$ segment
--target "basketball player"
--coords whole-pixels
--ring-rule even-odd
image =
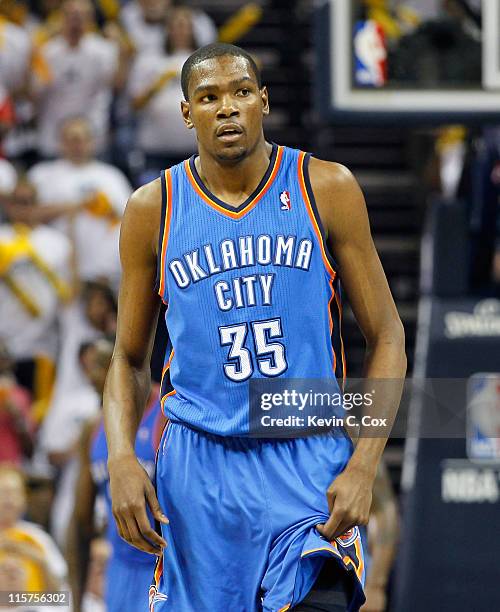
[[[99,493],[104,500],[108,514],[106,524],[106,538],[111,546],[111,554],[107,562],[105,580],[105,593],[106,611],[111,612],[120,612],[126,610],[148,610],[148,591],[155,564],[153,556],[130,546],[119,537],[114,520],[111,514],[111,501],[109,493],[109,479],[107,467],[107,448],[102,419],[100,416],[88,423],[82,434],[80,442],[80,468],[72,522],[68,536],[69,565],[76,599],[79,600],[79,584],[84,573],[84,566],[89,550],[91,534],[90,526],[94,524],[94,509],[96,497]],[[155,454],[165,421],[155,395],[151,394],[138,430],[135,443],[135,454],[150,478],[154,476]],[[110,361],[112,350],[107,340],[99,340],[94,344],[95,352],[89,374],[96,391],[102,393],[105,377]]]
[[[345,167],[311,158],[308,154],[265,141],[262,118],[269,113],[268,94],[255,63],[244,50],[230,45],[215,44],[197,50],[184,64],[181,78],[185,100],[181,104],[185,125],[197,133],[198,155],[163,172],[161,178],[138,189],[128,203],[121,234],[122,277],[116,346],[106,385],[105,414],[113,511],[121,537],[142,550],[160,555],[150,596],[151,609],[157,612],[283,612],[287,610],[358,610],[363,601],[363,557],[358,525],[367,523],[377,467],[386,438],[361,436],[354,451],[350,438],[338,432],[299,438],[275,440],[249,437],[249,379],[309,378],[334,380],[344,366],[339,331],[339,278],[343,283],[367,343],[366,372],[369,378],[403,379],[406,367],[403,329],[371,238],[364,199],[355,179]],[[170,421],[159,445],[155,491],[134,455],[134,440],[149,387],[149,359],[159,306],[157,292],[168,307],[166,317],[171,349],[167,351],[161,395],[163,408]],[[383,411],[393,418],[400,399],[400,388],[385,396]],[[147,505],[161,525],[161,538],[148,523]],[[165,392],[169,370],[173,391]]]

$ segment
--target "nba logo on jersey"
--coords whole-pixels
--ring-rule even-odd
[[[281,192],[280,196],[281,206],[281,210],[289,211],[291,208],[291,204],[290,195],[288,191],[285,190]]]

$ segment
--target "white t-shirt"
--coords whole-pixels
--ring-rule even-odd
[[[131,0],[122,8],[120,16],[122,24],[135,46],[138,53],[147,52],[153,52],[162,53],[165,47],[166,37],[165,25],[162,23],[156,23],[150,24],[145,21],[143,15],[140,5],[136,0]],[[204,46],[215,41],[217,37],[217,30],[212,20],[207,14],[200,10],[193,10],[193,28],[195,40],[197,45]]]
[[[10,274],[17,284],[34,302],[40,310],[39,316],[32,316],[6,284],[0,281],[0,337],[5,341],[10,352],[15,360],[28,359],[41,353],[54,359],[57,348],[57,333],[56,324],[61,301],[53,285],[41,271],[35,266],[30,258],[26,256],[16,260],[9,269]],[[71,243],[65,235],[55,229],[40,224],[30,231],[29,239],[35,251],[60,279],[69,282],[70,261],[72,248]],[[0,225],[0,243],[8,244],[17,236],[12,224]]]
[[[72,449],[78,441],[86,422],[96,416],[100,409],[100,400],[98,395],[91,385],[87,384],[64,394],[59,393],[56,401],[52,403],[51,407],[43,422],[39,437],[39,445],[46,453],[66,452]]]
[[[23,83],[26,76],[29,65],[31,48],[31,43],[29,35],[24,29],[8,21],[0,15],[0,80],[9,93],[20,87]]]
[[[109,120],[109,109],[112,97],[112,82],[117,69],[118,57],[118,48],[116,44],[95,33],[89,33],[84,35],[76,47],[70,47],[64,36],[57,36],[43,45],[40,52],[46,63],[50,73],[48,79],[34,76],[34,87],[38,94],[37,102],[39,147],[42,154],[53,157],[59,153],[59,130],[61,122],[66,118],[83,115],[87,117],[93,127],[98,151],[102,150],[106,143]]]
[[[161,74],[168,70],[177,70],[179,77],[173,79],[156,94],[138,114],[138,121],[137,138],[139,147],[147,153],[161,153],[188,156],[196,150],[196,137],[194,129],[189,131],[184,124],[180,107],[180,103],[183,98],[180,81],[180,71],[184,62],[188,57],[189,53],[179,53],[168,55],[150,52],[141,54],[137,58],[130,73],[128,89],[130,97],[134,98],[144,93],[155,81]]]
[[[5,159],[0,158],[0,195],[7,193],[7,194],[11,193],[14,189],[17,181],[17,173],[13,165]]]
[[[67,160],[61,159],[51,162],[44,162],[37,164],[30,169],[28,176],[36,187],[40,205],[63,204],[79,204],[90,197],[95,193],[100,192],[106,195],[118,219],[122,217],[127,201],[133,190],[124,174],[112,165],[97,161],[93,161],[80,165],[76,165]],[[116,289],[119,283],[120,273],[119,246],[119,223],[114,223],[107,219],[88,212],[80,212],[75,220],[75,246],[79,276],[85,280],[90,280],[105,276]],[[69,232],[67,220],[59,219],[53,223],[59,230]]]
[[[83,306],[78,300],[62,308],[60,315],[60,332],[61,340],[57,363],[56,378],[49,414],[56,405],[61,406],[61,411],[72,412],[65,407],[72,396],[77,390],[90,388],[90,384],[81,368],[78,355],[80,347],[83,343],[92,342],[99,338],[102,334],[92,326],[85,316]],[[66,440],[59,440],[52,443],[66,445]]]

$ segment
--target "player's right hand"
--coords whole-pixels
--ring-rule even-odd
[[[168,524],[168,520],[161,510],[154,488],[146,472],[134,455],[125,458],[113,459],[108,462],[108,466],[110,478],[110,490],[112,502],[112,512],[115,519],[120,537],[131,545],[147,553],[161,555],[162,551],[167,545],[166,541],[154,530],[150,523],[146,508],[147,503],[154,518],[161,523]]]

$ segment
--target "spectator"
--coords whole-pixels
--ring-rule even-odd
[[[17,173],[13,165],[7,160],[0,157],[0,222],[2,221],[3,215],[3,207],[7,197],[11,194],[14,189],[17,179]]]
[[[143,53],[137,58],[130,75],[129,90],[133,107],[139,111],[138,120],[137,142],[140,148],[145,154],[145,166],[152,176],[144,177],[143,182],[158,175],[161,169],[168,167],[181,161],[195,151],[196,143],[194,131],[186,128],[180,111],[180,102],[183,98],[180,82],[180,72],[184,62],[197,46],[194,38],[192,12],[185,8],[175,8],[165,25],[168,33],[166,48],[161,52]]]
[[[4,16],[0,14],[0,36],[2,43],[0,46],[0,82],[9,94],[15,94],[24,87],[26,81],[30,60],[31,46],[29,34],[21,27],[7,20]]]
[[[67,567],[65,562],[50,536],[37,525],[21,520],[27,505],[24,478],[21,471],[5,465],[0,467],[0,590],[5,591],[17,590],[26,591],[58,591],[66,586]],[[30,606],[29,610],[38,611],[38,607]],[[45,605],[40,610],[50,610]]]
[[[90,382],[89,372],[94,358],[93,341],[103,336],[114,334],[116,323],[116,302],[113,294],[106,284],[92,283],[85,286],[81,303],[76,302],[67,308],[62,318],[62,343],[53,398],[49,412],[40,431],[38,452],[42,456],[47,455],[58,475],[57,491],[52,510],[51,531],[59,545],[64,546],[68,521],[73,508],[73,498],[77,475],[76,444],[86,421],[98,413],[100,401]]]
[[[61,140],[62,158],[54,161],[39,163],[32,167],[28,174],[38,190],[41,204],[45,205],[44,221],[57,220],[56,226],[69,233],[70,229],[66,216],[68,209],[73,208],[77,214],[74,223],[74,235],[77,265],[81,279],[91,281],[105,276],[116,289],[119,283],[120,268],[118,244],[119,240],[119,224],[128,198],[131,192],[131,186],[122,172],[113,166],[94,159],[94,141],[90,124],[84,117],[65,120],[61,130]]]
[[[361,608],[361,612],[383,612],[388,609],[387,600],[388,585],[395,557],[400,531],[397,501],[386,465],[382,459],[379,467],[373,489],[373,497],[368,528],[368,543],[365,590],[366,602]]]
[[[25,458],[31,457],[33,450],[33,443],[34,423],[31,417],[31,401],[29,393],[18,384],[14,375],[12,361],[4,343],[0,341],[0,463],[8,463],[20,466]]]
[[[102,153],[107,143],[110,106],[115,77],[119,71],[119,48],[117,44],[89,30],[93,19],[93,9],[89,0],[66,0],[63,5],[63,21],[61,34],[57,35],[42,45],[36,54],[36,68],[33,72],[32,89],[36,100],[38,119],[38,130],[39,152],[46,157],[55,157],[58,152],[58,128],[65,119],[79,115],[86,116],[91,124],[97,139],[96,150]]]
[[[138,53],[149,52],[156,52],[161,53],[165,47],[166,38],[168,34],[164,26],[165,19],[172,4],[171,0],[130,0],[123,8],[121,12],[121,18],[123,26],[134,44]],[[217,33],[214,23],[208,15],[199,9],[193,13],[193,28],[195,37],[200,47],[215,41],[217,37]]]
[[[37,209],[37,196],[34,186],[23,178],[18,183],[11,198],[5,202],[3,207],[7,222],[0,226],[0,301],[2,305],[2,316],[0,320],[0,336],[4,341],[16,365],[16,375],[21,384],[32,391],[35,403],[35,416],[39,421],[46,411],[53,381],[57,346],[57,326],[59,306],[70,296],[71,244],[65,235],[54,229],[33,221],[33,214]]]
[[[64,395],[58,394],[42,427],[39,443],[39,452],[47,454],[49,460],[55,469],[56,481],[56,488],[51,510],[50,526],[51,532],[60,547],[64,548],[66,544],[67,527],[73,508],[75,487],[78,472],[77,453],[76,445],[82,429],[86,422],[98,413],[101,401],[87,379],[86,384],[82,384],[70,394]],[[88,375],[95,352],[92,343],[85,343],[81,348],[79,355],[81,369],[84,376]]]
[[[1,143],[4,137],[13,126],[15,122],[13,101],[11,96],[0,78],[0,141]]]
[[[68,413],[66,406],[71,402],[70,398],[80,389],[89,387],[89,382],[85,372],[85,362],[82,369],[82,347],[102,336],[113,335],[116,327],[116,316],[117,308],[115,296],[109,286],[104,282],[93,282],[84,284],[81,300],[76,300],[65,308],[61,316],[61,342],[57,367],[57,375],[51,411],[55,403],[62,402],[62,411]]]
[[[103,538],[96,538],[90,543],[89,562],[86,584],[81,606],[81,612],[106,612],[106,606],[104,597],[106,586],[106,569],[111,551],[111,548],[108,541]]]
[[[0,223],[2,220],[2,206],[6,198],[13,192],[17,179],[17,173],[14,167],[8,160],[3,157],[3,140],[14,123],[13,108],[11,99],[6,89],[3,85],[0,77]]]

